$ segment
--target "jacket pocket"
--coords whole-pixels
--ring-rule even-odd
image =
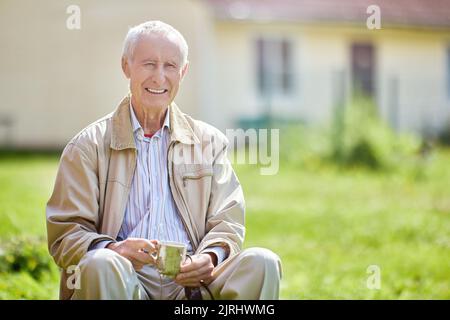
[[[207,167],[209,168],[205,168],[199,169],[195,171],[184,172],[182,175],[183,186],[186,187],[187,183],[187,181],[192,180],[199,180],[206,177],[212,177],[213,173],[213,171],[211,167]]]

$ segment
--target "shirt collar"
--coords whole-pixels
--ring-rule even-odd
[[[134,134],[138,134],[142,137],[143,137],[144,131],[136,116],[133,108],[131,102],[131,98],[130,101],[129,105],[131,117],[133,132]],[[169,106],[166,112],[166,114],[164,122],[162,128],[163,129],[165,128],[170,129],[170,109],[169,111],[170,106]],[[155,134],[155,135],[159,135],[159,133],[163,130],[159,129]]]

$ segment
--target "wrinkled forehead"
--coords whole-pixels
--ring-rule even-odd
[[[165,34],[157,33],[152,33],[148,34],[142,34],[137,38],[133,52],[133,58],[141,60],[144,59],[153,59],[157,58],[166,60],[167,59],[176,60],[181,64],[183,57],[183,53],[180,41],[176,35],[169,33]]]

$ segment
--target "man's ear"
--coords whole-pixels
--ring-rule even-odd
[[[130,80],[130,68],[128,60],[126,57],[122,57],[121,63],[123,72],[128,80],[129,78]]]
[[[189,61],[187,61],[185,65],[183,67],[181,73],[181,79],[182,81],[184,77],[187,72],[189,65]]]

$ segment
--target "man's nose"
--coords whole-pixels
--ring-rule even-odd
[[[165,77],[164,68],[163,70],[162,66],[158,66],[158,67],[154,69],[154,72],[152,76],[152,80],[155,84],[159,85],[163,84]]]

